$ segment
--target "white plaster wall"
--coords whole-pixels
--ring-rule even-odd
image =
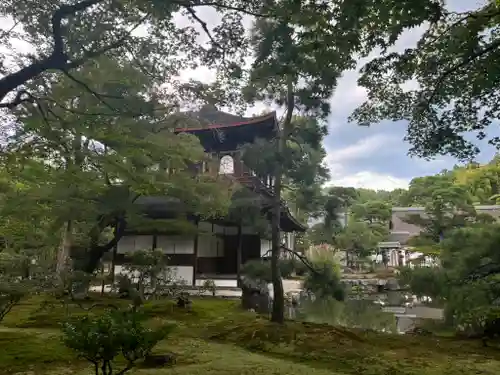
[[[288,232],[290,233],[286,233],[286,246],[291,250],[296,250],[294,249],[295,245],[295,234],[292,232]]]
[[[181,282],[186,285],[192,285],[193,275],[194,270],[192,266],[172,266],[168,268],[174,281]],[[125,271],[124,267],[118,264],[115,268],[115,275],[121,275],[119,274],[126,275],[130,272]]]
[[[166,236],[158,235],[157,238],[157,244],[156,242],[157,249],[160,249],[167,254],[194,254],[194,238],[191,236]]]
[[[224,256],[224,246],[223,239],[219,238],[214,235],[206,234],[200,234],[198,237],[198,252],[197,257],[206,257],[215,258]]]
[[[152,249],[153,243],[153,235],[131,235],[122,237],[118,243],[117,252],[121,254],[129,253],[135,251],[141,250]]]
[[[268,258],[270,255],[270,251],[272,247],[271,241],[266,239],[261,239],[260,247],[260,251],[261,257],[267,256]]]
[[[216,286],[222,288],[227,287],[236,288],[237,286],[237,280],[235,279],[213,279],[212,281],[214,282]],[[203,286],[203,285],[207,279],[197,279],[195,285],[198,286]]]
[[[211,223],[207,222],[200,222],[199,221],[198,228],[201,232],[213,233],[213,226]]]
[[[184,283],[184,284],[188,285],[192,285],[193,281],[193,274],[194,270],[193,266],[173,266],[168,268],[172,271],[172,275],[175,281]]]
[[[284,279],[281,281],[283,282],[283,286],[284,294],[291,292],[294,293],[300,293],[303,289],[302,281],[298,280],[294,280]],[[269,285],[268,283],[268,288],[269,294],[271,298],[274,298],[274,291],[272,283],[270,283]]]

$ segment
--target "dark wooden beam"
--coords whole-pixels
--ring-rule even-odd
[[[237,276],[237,286],[240,287],[241,277],[240,279],[241,274],[242,254],[242,227],[240,223],[238,226],[237,237],[238,235],[237,246],[236,266]]]
[[[196,281],[198,266],[198,233],[196,233],[194,239],[194,246],[193,265],[193,278],[192,282],[193,286],[196,286]],[[196,226],[198,227],[199,221],[197,218],[196,222]]]

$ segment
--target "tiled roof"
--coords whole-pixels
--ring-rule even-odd
[[[217,129],[247,125],[254,124],[258,124],[270,119],[276,117],[276,113],[274,112],[260,116],[248,118],[231,114],[217,110],[217,108],[213,106],[208,105],[203,107],[197,112],[191,112],[185,113],[190,117],[196,119],[198,123],[196,126],[191,126],[183,128],[178,128],[174,130],[177,132],[182,132],[197,131],[205,129]]]

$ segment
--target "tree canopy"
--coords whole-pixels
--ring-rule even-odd
[[[181,69],[203,66],[217,67],[222,72],[232,73],[233,68],[240,66],[242,55],[246,55],[243,15],[265,13],[269,10],[259,1],[221,0],[211,2],[180,0],[165,2],[159,1],[82,0],[78,1],[49,0],[45,1],[26,1],[21,4],[15,1],[4,1],[0,7],[0,15],[13,22],[13,27],[4,31],[1,44],[13,52],[12,56],[3,60],[1,68],[3,76],[0,80],[0,95],[1,107],[14,108],[22,102],[37,100],[37,95],[27,86],[35,80],[51,80],[63,75],[72,75],[74,70],[102,56],[121,62],[133,65],[148,75],[156,86],[168,83],[176,87],[176,77]],[[214,9],[221,18],[221,22],[211,29],[198,13],[208,7]],[[12,46],[20,41],[32,49],[26,53],[16,51]],[[179,15],[186,16],[187,23],[178,23]],[[200,37],[200,29],[205,37]]]
[[[149,77],[132,65],[120,65],[103,57],[97,62],[89,63],[76,71],[72,77],[65,77],[46,88],[47,92],[54,100],[47,103],[43,111],[34,103],[25,102],[13,111],[16,120],[13,133],[5,147],[2,156],[2,164],[9,178],[25,185],[20,189],[11,190],[10,198],[1,210],[12,219],[20,220],[24,217],[38,217],[33,214],[40,212],[44,216],[41,223],[49,223],[56,234],[65,223],[71,223],[71,246],[85,264],[80,267],[92,273],[103,254],[119,241],[127,226],[164,225],[172,227],[186,219],[187,213],[212,216],[227,213],[232,184],[212,176],[193,173],[206,157],[196,137],[184,134],[177,135],[171,131],[180,120],[171,113],[156,113],[148,110],[158,104],[156,97],[146,98],[142,95],[150,83]],[[139,202],[141,196],[159,196],[169,197],[171,205],[179,206],[179,217],[166,223],[160,220],[147,222]],[[95,88],[119,111],[113,111],[90,91],[81,91],[81,85],[74,80],[93,80]],[[113,97],[118,92],[123,96]]]
[[[368,100],[354,112],[353,120],[362,125],[368,125],[387,119],[395,121],[407,121],[409,125],[406,139],[412,144],[411,153],[425,157],[430,157],[437,154],[448,154],[467,159],[476,155],[480,150],[469,137],[469,133],[498,147],[500,138],[494,133],[489,135],[489,127],[498,119],[499,75],[497,62],[500,52],[499,25],[500,9],[497,1],[490,0],[469,11],[457,12],[442,5],[429,22],[422,26],[425,30],[416,45],[399,52],[384,50],[382,56],[367,63],[363,69],[359,84],[368,90]]]

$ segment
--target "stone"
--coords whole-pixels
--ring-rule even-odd
[[[267,288],[267,284],[258,282],[254,280],[244,277],[242,277],[241,281],[242,297],[241,297],[243,309],[248,310],[253,310],[258,313],[263,314],[268,314],[270,310],[271,299]]]

